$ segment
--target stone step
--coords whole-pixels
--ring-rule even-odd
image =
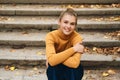
[[[46,34],[50,31],[43,31],[33,32],[27,31],[29,32],[22,31],[24,32],[0,32],[0,44],[3,45],[20,45],[24,47],[25,46],[45,46],[45,38]],[[101,47],[110,46],[120,46],[120,40],[113,37],[113,38],[109,36],[106,35],[106,33],[110,33],[112,32],[100,31],[81,31],[79,32],[83,38],[83,41],[84,45],[89,46],[103,46]]]
[[[7,66],[3,66],[1,67],[0,65],[0,80],[47,80],[46,71],[46,67],[34,66],[36,67],[28,66],[22,66],[18,67],[19,65],[16,67],[15,65],[15,70],[12,71],[8,69],[8,70],[4,68]]]
[[[28,29],[26,28],[30,29],[28,28],[37,29],[42,29],[42,30],[46,29],[50,30],[55,29],[57,29],[58,17],[54,16],[0,16],[0,28],[21,28],[21,29],[25,28]],[[120,29],[119,25],[120,27],[120,16],[119,16],[115,15],[117,16],[79,16],[78,19],[78,23],[77,28],[82,29],[106,29],[104,30],[109,29],[115,29],[119,30]]]
[[[41,66],[45,65],[46,58],[45,55],[45,47],[27,47],[19,49],[15,49],[9,46],[1,46],[0,49],[0,64],[3,65],[13,65],[11,64],[18,65],[29,65],[27,66],[34,65],[32,66],[37,65],[43,65]],[[81,62],[84,66],[99,66],[101,65],[106,66],[110,65],[108,66],[120,66],[120,57],[118,53],[118,55],[114,54],[112,55],[108,54],[110,55],[101,54],[93,52],[90,54],[86,52],[82,55]]]
[[[43,16],[48,15],[53,15],[51,16],[55,15],[53,16],[57,15],[58,16],[61,12],[62,11],[69,6],[70,6],[70,4],[60,5],[56,5],[40,4],[1,4],[0,7],[0,15],[27,15],[25,16],[31,15],[35,16],[35,15],[39,16],[37,15],[45,15]],[[120,15],[120,7],[113,7],[113,4],[107,5],[92,4],[90,5],[91,4],[84,5],[86,4],[82,5],[84,4],[71,4],[72,7],[73,5],[73,7],[78,14],[79,15]],[[88,7],[84,7],[84,8],[80,6],[86,6]],[[116,5],[118,5],[117,3]],[[103,6],[105,7],[102,7]]]
[[[5,69],[6,66],[2,66],[1,68],[0,66],[0,80],[48,80],[46,74],[46,67],[35,66],[33,67],[22,67],[24,66],[19,67],[19,68],[15,66],[16,68],[16,69],[12,71],[10,70]],[[90,79],[97,80],[119,80],[120,78],[119,76],[120,72],[120,68],[118,67],[111,67],[109,66],[104,68],[100,67],[98,68],[92,67],[89,69],[90,68],[85,68],[84,71],[84,75],[82,80],[92,80]],[[103,73],[107,73],[108,75],[109,76],[104,76]],[[112,73],[113,71],[113,75]]]
[[[63,0],[65,1],[57,0],[6,0],[8,1],[4,0],[1,0],[0,3],[38,3],[45,4],[43,3],[52,4],[57,4],[70,3],[78,3],[76,4],[81,3],[120,3],[120,1],[118,0],[108,0],[110,1],[106,0],[98,0],[100,1],[96,0],[91,0],[93,1],[89,0],[73,0],[75,1],[71,0]]]

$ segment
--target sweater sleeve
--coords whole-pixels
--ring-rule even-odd
[[[73,47],[70,48],[59,53],[56,53],[54,45],[55,41],[55,40],[49,32],[46,37],[46,56],[48,61],[51,66],[54,66],[58,64],[62,63],[67,59],[74,54],[74,50]]]
[[[79,66],[81,57],[82,54],[79,53],[75,53],[74,55],[70,57],[66,60],[63,62],[63,64],[69,67],[73,68],[77,68]],[[80,35],[76,36],[72,41],[73,45],[74,45],[79,42],[82,43],[82,37],[81,39]]]

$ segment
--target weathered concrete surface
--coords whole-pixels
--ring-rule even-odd
[[[3,67],[0,67],[0,80],[47,80],[46,72],[46,68],[44,67],[36,66],[28,68],[30,67],[22,67],[24,66],[18,67],[14,66],[16,69],[12,71],[11,70],[7,70],[6,71],[5,66],[1,66]],[[89,79],[98,80],[119,80],[120,78],[119,73],[120,75],[120,69],[115,67],[109,67],[101,68],[103,67],[99,68],[92,67],[90,68],[83,68],[85,69],[84,71],[84,75],[82,80],[91,80]],[[108,76],[103,76],[103,73],[107,72],[106,73],[110,70],[111,70],[115,72],[115,74],[109,74],[108,72]]]
[[[56,16],[54,15],[59,16],[61,12],[61,11],[65,10],[65,9],[68,5],[64,5],[65,6],[67,6],[65,7],[63,7],[63,5],[54,5],[42,4],[15,4],[17,5],[9,4],[1,4],[0,7],[0,15],[15,15],[13,16],[18,15],[24,15],[29,16],[27,15],[32,16],[49,16],[47,15],[52,16]],[[84,15],[84,16],[87,15],[119,15],[120,13],[120,8],[116,8],[112,7],[108,8],[103,7],[105,8],[74,8],[74,9],[77,13],[77,14],[81,16]],[[76,6],[79,6],[77,3]]]
[[[64,3],[120,3],[120,1],[118,0],[108,0],[110,1],[106,0],[91,0],[93,1],[89,0],[73,0],[75,1],[71,0],[63,0],[65,1],[61,0],[63,1],[59,0],[6,0],[8,1],[4,0],[1,0],[0,3],[50,3],[48,4],[53,3],[59,4]]]

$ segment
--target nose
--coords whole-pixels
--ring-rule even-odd
[[[67,24],[67,28],[71,28],[71,25],[69,24]]]

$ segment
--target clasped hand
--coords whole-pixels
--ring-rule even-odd
[[[75,52],[82,53],[84,52],[84,46],[80,43],[78,43],[74,45],[73,48]]]

